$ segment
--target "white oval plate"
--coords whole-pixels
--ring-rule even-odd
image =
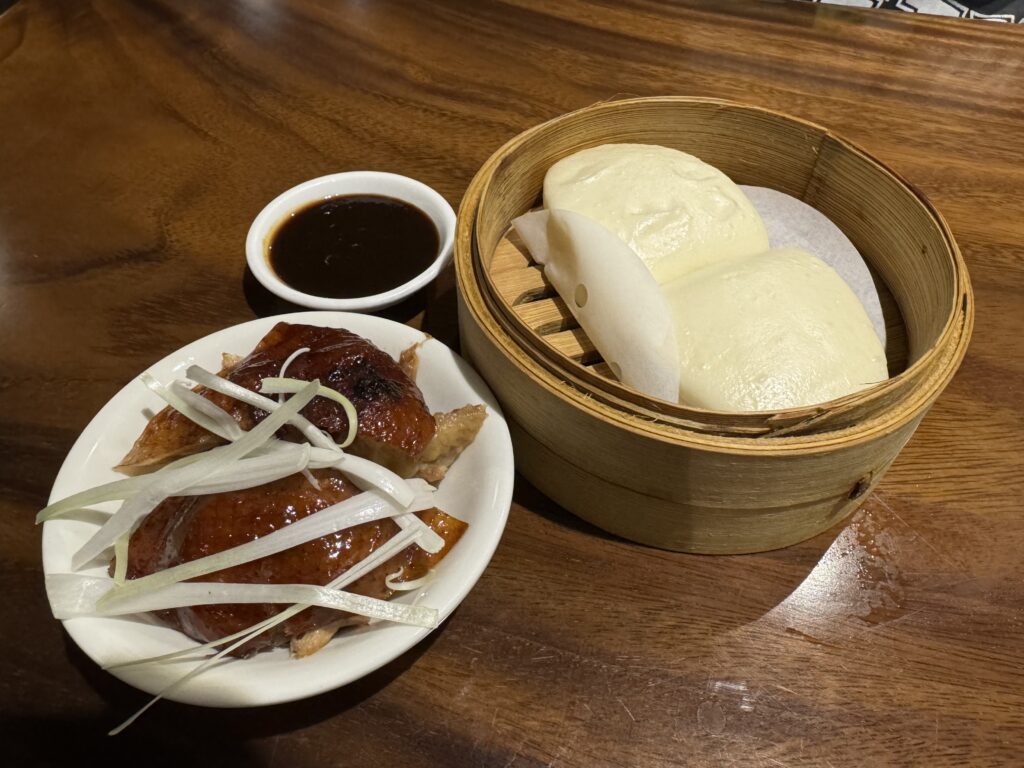
[[[491,391],[469,366],[441,342],[431,339],[421,345],[417,382],[432,413],[472,403],[485,403],[488,414],[479,435],[454,464],[437,492],[437,507],[470,524],[460,541],[435,569],[435,579],[420,592],[395,598],[409,602],[422,593],[420,604],[436,608],[444,621],[472,588],[488,564],[503,532],[511,502],[514,474],[512,447],[507,427]],[[213,666],[174,691],[168,698],[190,704],[220,707],[267,705],[304,698],[348,684],[396,658],[425,637],[430,629],[385,623],[341,631],[324,649],[299,661],[282,648]],[[141,432],[151,412],[159,410],[164,404],[137,379],[118,392],[90,422],[68,454],[51,491],[50,502],[121,476],[112,470]],[[304,312],[259,319],[219,331],[184,347],[148,369],[148,373],[165,382],[181,375],[193,363],[219,371],[221,352],[247,354],[278,321],[346,328],[367,338],[396,359],[402,350],[427,337],[415,329],[373,316],[335,312]],[[184,634],[141,618],[77,618],[63,621],[70,636],[86,654],[101,666],[170,652],[197,645]],[[71,555],[97,527],[83,521],[57,520],[44,523],[42,549],[44,573],[69,573]],[[110,670],[116,677],[144,691],[155,694],[191,669],[196,661],[179,661]],[[103,567],[82,572],[100,575]]]

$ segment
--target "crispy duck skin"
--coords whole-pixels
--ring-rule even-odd
[[[487,414],[484,405],[471,405],[431,416],[414,381],[418,364],[417,344],[403,352],[398,363],[367,340],[345,330],[278,323],[246,358],[224,354],[221,375],[255,392],[264,378],[279,375],[284,361],[299,348],[310,348],[290,362],[285,375],[304,380],[318,379],[351,399],[359,417],[357,441],[347,450],[380,463],[406,477],[417,475],[437,484],[463,449],[473,441]],[[254,540],[359,492],[336,470],[316,470],[319,490],[300,474],[252,489],[204,496],[168,498],[148,515],[131,537],[127,578],[136,578]],[[263,559],[201,577],[201,581],[326,584],[367,556],[399,530],[391,519],[356,526]],[[167,407],[152,418],[119,469],[133,474],[150,471],[176,458],[206,450],[224,441]],[[345,589],[384,600],[392,595],[384,579],[401,568],[403,582],[424,576],[461,536],[467,525],[435,508],[417,514],[446,541],[444,548],[433,556],[413,544]],[[249,655],[266,648],[290,644],[296,656],[305,656],[321,648],[340,627],[365,622],[362,617],[311,607],[236,650],[236,655]],[[283,606],[262,604],[197,606],[158,612],[164,622],[203,642],[233,634],[279,612]],[[327,398],[317,397],[301,413],[339,442],[347,435],[348,423],[343,408]],[[196,390],[233,416],[243,429],[252,429],[267,413],[226,396],[200,388]],[[297,430],[286,426],[278,437],[300,439]]]
[[[283,362],[295,351],[306,346],[311,350],[293,359],[285,375],[304,380],[316,379],[351,399],[359,416],[358,437],[350,452],[378,461],[406,477],[415,473],[419,458],[435,435],[435,420],[427,409],[419,389],[403,369],[416,370],[406,361],[401,365],[364,338],[343,329],[278,323],[245,359],[227,360],[221,375],[251,391],[258,391],[264,378],[279,376]],[[176,458],[209,449],[224,442],[168,406],[153,417],[118,469],[131,475],[153,470]],[[341,405],[320,396],[304,408],[301,414],[340,442],[346,437],[349,423]],[[246,431],[267,416],[266,412],[224,395],[199,388],[201,394],[231,414]],[[296,432],[290,427],[282,430],[282,436]]]
[[[193,497],[172,497],[157,507],[131,536],[127,578],[137,578],[251,541],[354,495],[359,491],[336,470],[315,470],[319,491],[300,473],[253,489]],[[199,577],[196,581],[327,584],[374,551],[400,530],[390,518],[356,526],[258,560]],[[345,589],[357,594],[386,599],[394,593],[385,584],[385,578],[402,568],[402,581],[420,578],[447,553],[466,529],[466,524],[434,508],[418,515],[446,541],[441,551],[431,555],[413,544]],[[158,612],[159,619],[203,643],[233,634],[279,612],[285,606],[264,604],[230,604],[188,607]],[[299,656],[317,649],[340,625],[364,622],[361,618],[323,608],[309,608],[264,633],[237,650],[236,655],[246,656],[264,649],[292,643]]]

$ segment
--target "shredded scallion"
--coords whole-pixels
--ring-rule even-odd
[[[288,403],[280,403],[210,372],[196,365],[191,365],[186,372],[186,376],[193,381],[212,390],[225,394],[269,413],[273,413],[278,409],[283,407]],[[309,442],[316,447],[340,451],[335,441],[305,418],[296,412],[289,417],[289,422],[300,430]]]
[[[120,602],[115,607],[103,608],[100,604],[103,595],[110,591],[113,582],[109,578],[84,576],[73,574],[53,574],[46,577],[47,589],[56,619],[90,616],[116,616],[200,605],[227,604],[285,604],[301,602],[312,606],[330,608],[376,619],[432,628],[437,625],[437,611],[420,606],[413,610],[407,605],[308,584],[281,584],[194,582],[177,583],[155,589]]]
[[[278,374],[279,377],[285,377],[287,370],[293,361],[300,356],[310,351],[310,348],[306,347],[302,347],[292,352],[283,362]],[[283,402],[285,398],[282,392],[278,397],[278,402]]]
[[[319,511],[259,538],[237,546],[129,581],[122,586],[116,587],[98,601],[98,608],[107,609],[134,596],[175,583],[192,579],[265,557],[353,526],[395,515],[397,511],[387,498],[375,491],[362,493]],[[416,481],[417,488],[422,489],[411,509],[417,511],[430,508],[432,504],[432,491],[424,481]]]
[[[282,426],[315,396],[319,382],[314,381],[238,440],[223,448],[218,455],[191,463],[179,473],[169,476],[157,476],[151,485],[129,499],[72,557],[72,569],[78,570],[105,551],[121,535],[132,530],[137,523],[163,500],[209,477],[222,468],[230,465],[267,441]]]

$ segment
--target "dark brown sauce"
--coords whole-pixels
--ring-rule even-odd
[[[386,196],[359,194],[339,196],[313,203],[294,212],[280,224],[271,237],[267,252],[270,267],[284,283],[301,292],[328,298],[354,298],[382,293],[406,283],[427,268],[438,256],[439,238],[437,228],[427,214],[410,203]]]

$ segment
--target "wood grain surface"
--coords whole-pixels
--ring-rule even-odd
[[[5,766],[103,764],[302,766],[366,765],[537,766],[1014,766],[1024,764],[1024,533],[1021,399],[1024,376],[1024,29],[784,2],[459,2],[20,2],[0,15],[0,562],[0,712]],[[551,116],[622,93],[710,95],[772,107],[822,124],[865,147],[924,191],[948,220],[968,263],[977,299],[975,333],[965,364],[878,488],[848,522],[806,543],[765,555],[709,558],[656,551],[609,537],[568,515],[519,479],[504,541],[476,588],[448,622],[419,647],[354,685],[306,701],[257,710],[208,710],[163,702],[116,740],[103,734],[146,699],[91,664],[50,616],[43,591],[39,531],[31,523],[76,435],[124,382],[164,355],[211,330],[282,310],[244,271],[243,239],[262,204],[292,184],[323,173],[368,167],[412,175],[439,189],[454,205],[483,160],[514,134]],[[421,325],[450,344],[457,342],[451,274],[387,316]]]

